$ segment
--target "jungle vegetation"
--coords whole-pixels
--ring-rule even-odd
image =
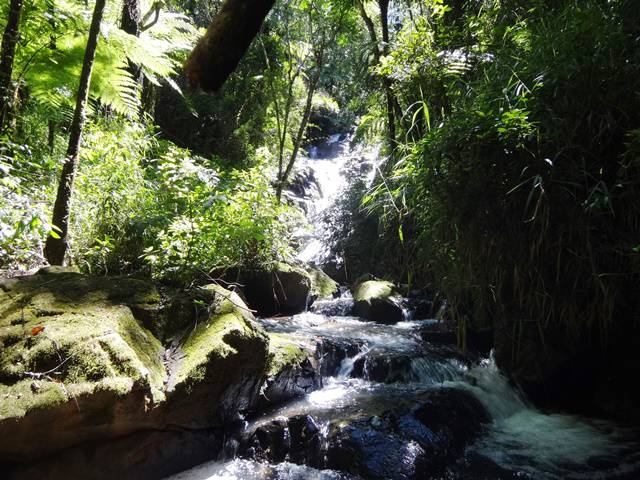
[[[279,0],[266,7],[253,39],[238,47],[242,58],[226,83],[185,75],[182,65],[223,4],[216,0],[89,0],[11,0],[0,5],[0,26],[4,29],[0,62],[0,269],[15,271],[66,261],[94,274],[136,274],[184,283],[227,267],[252,268],[292,258],[295,248],[292,232],[304,222],[302,214],[281,197],[297,158],[306,147],[318,111],[344,131],[353,125],[357,141],[382,144],[385,158],[372,189],[355,184],[332,215],[331,241],[336,255],[350,264],[354,274],[369,272],[413,286],[428,286],[449,300],[460,320],[482,323],[497,315],[565,327],[576,332],[603,330],[616,318],[638,316],[637,287],[640,277],[640,9],[633,0]],[[208,95],[189,88],[190,84],[217,91]]]

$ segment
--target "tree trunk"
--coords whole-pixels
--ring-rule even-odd
[[[279,204],[280,203],[283,190],[294,166],[300,147],[304,139],[305,134],[310,118],[313,98],[319,78],[319,74],[318,73],[310,83],[302,119],[300,125],[293,143],[293,150],[289,159],[289,161],[283,173],[281,174],[277,184],[276,195]]]
[[[127,33],[136,36],[140,36],[140,28],[141,12],[138,0],[123,0],[123,8],[121,18],[121,29]]]
[[[378,0],[380,11],[380,19],[382,30],[382,49],[381,51],[373,21],[367,14],[362,0],[356,0],[360,15],[366,26],[370,36],[375,62],[379,65],[382,55],[388,55],[389,49],[388,8],[389,0]],[[387,78],[383,76],[382,83],[385,96],[387,119],[387,136],[389,145],[392,149],[396,141],[395,116],[394,111],[399,105],[392,90],[391,81]]]
[[[383,51],[385,55],[389,53],[389,39],[388,16],[388,10],[389,0],[378,0],[380,11],[380,16],[382,35],[383,47]]]
[[[14,91],[12,87],[12,81],[13,67],[16,47],[19,37],[19,28],[20,20],[23,4],[23,0],[11,0],[7,24],[4,33],[0,50],[0,133],[3,131],[5,120],[11,108],[11,102],[13,97]]]
[[[92,71],[97,45],[101,22],[105,6],[106,0],[96,0],[81,73],[73,121],[71,126],[69,142],[65,161],[63,165],[53,212],[52,225],[56,227],[55,236],[50,234],[46,240],[45,251],[45,257],[51,265],[63,265],[68,246],[68,229],[70,213],[70,207],[74,180],[77,168],[84,124],[86,119],[86,108],[88,100]]]
[[[47,143],[49,150],[50,154],[53,154],[55,149],[55,138],[56,124],[53,120],[49,120],[48,123],[48,138]]]
[[[391,149],[395,145],[396,137],[394,108],[397,101],[393,93],[390,80],[386,76],[383,80],[383,86],[385,91],[388,128],[388,138]],[[380,18],[382,34],[382,51],[383,55],[388,55],[389,51],[389,43],[390,41],[388,23],[388,12],[389,0],[378,0],[380,11]]]
[[[262,24],[276,0],[226,0],[205,34],[191,53],[184,67],[189,81],[190,88],[201,88],[206,91],[210,92],[218,90],[235,69],[246,52],[252,41],[259,31]]]
[[[151,119],[155,119],[155,114],[158,95],[158,87],[147,79],[145,76],[142,80],[142,85],[141,106],[143,114],[147,114]]]

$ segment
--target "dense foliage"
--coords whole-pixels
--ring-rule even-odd
[[[548,325],[563,325],[575,334],[631,318],[638,309],[635,292],[639,279],[640,188],[638,137],[640,98],[639,13],[633,1],[508,1],[431,2],[427,10],[399,13],[402,25],[378,71],[392,80],[394,91],[403,104],[404,117],[397,121],[402,133],[376,189],[361,198],[363,207],[378,220],[379,241],[403,260],[395,271],[398,279],[416,279],[436,285],[453,303],[460,318],[472,318],[477,324],[501,317],[518,322],[535,322],[542,333]],[[356,232],[352,244],[346,243],[353,256],[363,255]]]
[[[640,12],[632,0],[477,0],[381,1],[300,0],[277,3],[238,69],[221,91],[211,96],[185,92],[179,65],[222,2],[171,2],[162,7],[157,20],[134,35],[121,29],[122,4],[110,2],[102,24],[90,93],[90,121],[86,128],[72,209],[69,259],[93,272],[142,272],[161,278],[185,279],[230,267],[259,265],[292,257],[294,232],[302,215],[279,198],[296,158],[308,142],[356,124],[356,138],[364,142],[384,142],[388,159],[379,170],[372,190],[358,182],[345,194],[343,207],[332,210],[334,251],[351,268],[351,279],[365,272],[394,277],[399,282],[436,288],[451,301],[458,318],[484,324],[496,317],[537,324],[541,332],[551,323],[582,332],[637,313],[636,288],[640,264],[639,172],[640,138]],[[70,126],[91,9],[81,1],[36,0],[23,9],[13,71],[13,90],[6,100],[10,108],[0,145],[0,268],[26,268],[41,264],[43,239],[57,232],[50,222],[52,200]],[[6,21],[9,6],[0,6],[0,25]],[[141,12],[154,10],[142,1]]]

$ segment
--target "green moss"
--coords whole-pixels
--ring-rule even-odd
[[[128,304],[153,302],[159,299],[157,291],[147,282],[118,278],[96,278],[63,271],[17,279],[0,284],[0,387],[5,395],[20,401],[12,409],[0,396],[3,406],[3,417],[30,408],[39,408],[47,404],[48,400],[67,401],[66,397],[59,394],[60,386],[64,384],[66,391],[80,393],[98,388],[111,388],[115,386],[120,393],[125,386],[147,389],[156,403],[164,398],[163,389],[166,374],[162,361],[163,348],[159,341],[135,319]],[[45,386],[39,389],[24,388],[35,379]]]
[[[177,383],[183,382],[192,383],[203,380],[212,356],[223,358],[231,353],[235,353],[234,349],[224,341],[225,335],[235,330],[243,332],[246,330],[242,316],[236,312],[214,316],[210,319],[199,324],[197,328],[192,332],[182,347],[185,357],[176,378]]]
[[[275,375],[289,365],[299,364],[310,357],[310,352],[304,348],[291,337],[285,334],[269,333],[269,360],[267,372],[269,376]]]
[[[310,267],[308,273],[311,279],[312,291],[311,289],[313,295],[320,299],[333,295],[338,289],[338,284],[320,269],[315,267]]]
[[[219,315],[238,312],[244,318],[250,320],[254,319],[253,315],[244,302],[237,293],[228,290],[216,284],[211,284],[199,288],[196,294],[197,298],[208,303],[210,308],[211,313]]]
[[[200,300],[208,303],[210,312],[209,317],[199,323],[195,329],[189,333],[182,347],[184,358],[172,380],[172,384],[184,383],[190,385],[204,380],[210,370],[222,365],[219,361],[241,353],[247,356],[251,357],[254,352],[239,352],[239,348],[254,349],[267,343],[266,336],[258,324],[254,323],[252,314],[237,294],[229,291],[217,285],[210,285],[200,288],[197,294]],[[249,367],[249,365],[244,365],[224,363],[225,368],[235,369]],[[228,371],[226,376],[232,378],[232,372]],[[261,360],[260,356],[256,354],[256,359]]]
[[[49,381],[37,381],[26,379],[9,386],[0,384],[0,420],[8,418],[18,418],[23,416],[28,412],[36,409],[49,408],[65,403],[69,400],[68,394],[63,385]]]
[[[133,379],[125,377],[115,377],[104,379],[98,382],[86,382],[71,384],[56,381],[28,379],[22,380],[12,385],[6,385],[0,384],[0,420],[20,418],[30,412],[41,409],[49,409],[70,402],[82,402],[83,397],[100,392],[109,392],[115,397],[123,397],[129,393],[134,386]]]
[[[370,280],[357,284],[354,289],[353,296],[356,302],[361,302],[370,301],[371,299],[378,298],[382,299],[385,298],[398,297],[399,295],[395,287],[391,282],[378,280]]]

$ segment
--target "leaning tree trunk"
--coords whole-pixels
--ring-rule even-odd
[[[140,28],[141,12],[138,0],[123,0],[123,8],[121,18],[121,29],[127,33],[136,36],[140,36]]]
[[[5,120],[9,112],[14,94],[12,86],[12,77],[14,60],[16,47],[19,37],[19,28],[20,20],[23,4],[23,0],[11,0],[7,24],[4,33],[0,50],[0,132],[3,131]]]
[[[387,55],[389,51],[388,7],[389,0],[379,0],[380,16],[382,32],[382,50],[381,52],[374,23],[365,11],[363,0],[356,0],[357,7],[368,31],[376,64],[380,63],[382,55]],[[391,81],[388,77],[382,77],[382,84],[386,102],[387,124],[387,132],[388,142],[391,149],[395,145],[396,139],[395,119],[394,110],[399,110],[399,105],[393,93]]]
[[[56,229],[54,233],[48,236],[45,247],[45,257],[51,265],[63,265],[68,245],[68,228],[70,213],[70,207],[74,180],[79,159],[79,154],[83,129],[86,118],[86,110],[93,66],[100,28],[106,0],[96,0],[81,73],[73,121],[71,126],[69,142],[65,161],[63,165],[53,212],[52,224]]]
[[[191,88],[201,88],[209,93],[218,90],[235,69],[257,34],[264,20],[275,3],[275,0],[226,0],[220,11],[213,20],[206,33],[192,52],[185,64],[185,69]]]

